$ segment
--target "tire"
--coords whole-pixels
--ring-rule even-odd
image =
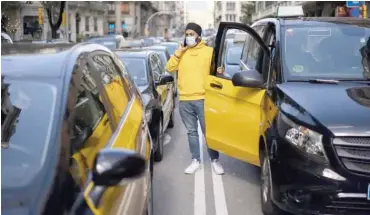
[[[164,149],[163,140],[164,134],[163,130],[163,126],[162,119],[160,119],[160,122],[158,126],[158,132],[156,136],[156,144],[157,146],[156,150],[154,154],[154,159],[156,162],[160,162],[163,158],[163,153]]]
[[[168,128],[173,128],[175,124],[174,121],[174,119],[175,115],[174,117],[175,111],[175,97],[174,100],[174,104],[172,112],[170,116],[170,119],[168,124]]]
[[[281,215],[281,211],[273,202],[271,198],[271,191],[272,189],[270,177],[271,172],[270,171],[270,167],[268,157],[265,152],[266,151],[261,151],[260,161],[261,163],[261,176],[260,174],[261,180],[261,205],[262,211],[264,215]]]

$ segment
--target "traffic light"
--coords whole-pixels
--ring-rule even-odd
[[[38,8],[38,19],[39,25],[42,25],[44,20],[43,12],[43,8]]]

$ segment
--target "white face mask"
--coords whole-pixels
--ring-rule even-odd
[[[194,36],[189,36],[187,37],[186,38],[186,44],[191,47],[195,46],[197,42],[196,41],[196,37]]]

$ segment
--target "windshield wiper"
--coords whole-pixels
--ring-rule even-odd
[[[323,79],[311,79],[307,80],[288,80],[288,82],[302,82],[317,83],[335,84],[337,84],[341,81],[337,80]]]

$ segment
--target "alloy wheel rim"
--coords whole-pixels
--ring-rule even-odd
[[[264,158],[262,170],[262,189],[263,201],[266,202],[267,202],[268,197],[269,181],[268,183],[269,177],[269,172],[267,162],[267,158]]]

